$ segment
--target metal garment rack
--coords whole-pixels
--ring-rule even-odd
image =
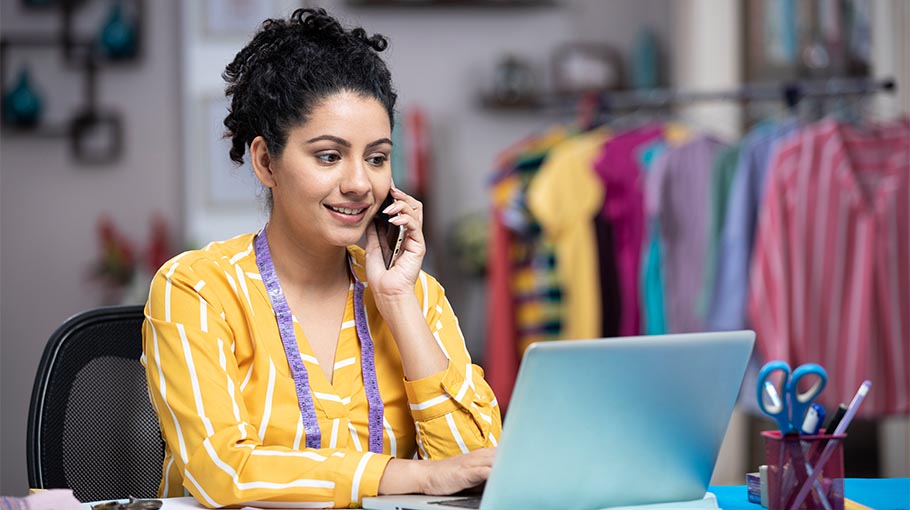
[[[803,99],[862,96],[880,92],[894,92],[898,86],[893,78],[880,79],[858,78],[834,78],[823,80],[811,80],[774,83],[761,83],[747,84],[737,89],[712,91],[690,91],[668,88],[598,93],[595,100],[599,103],[599,110],[604,111],[650,108],[665,108],[676,105],[696,102],[729,101],[749,102],[754,101],[782,101],[788,108],[795,108]]]

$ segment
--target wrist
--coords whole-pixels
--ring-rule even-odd
[[[422,493],[426,484],[426,476],[424,467],[419,460],[401,459],[393,458],[387,464],[379,483],[378,491],[379,495],[417,493]]]
[[[419,304],[414,291],[410,292],[390,294],[374,295],[374,300],[379,310],[383,311],[387,310],[392,311],[401,311],[413,307],[419,309]]]

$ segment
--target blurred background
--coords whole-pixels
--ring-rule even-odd
[[[0,76],[4,101],[0,151],[0,493],[14,495],[27,491],[25,444],[28,403],[38,362],[50,334],[70,315],[101,305],[144,302],[153,271],[175,253],[260,228],[266,219],[259,191],[248,168],[231,165],[221,122],[226,113],[221,72],[265,17],[285,16],[299,6],[322,6],[346,22],[391,38],[387,57],[400,98],[393,169],[397,185],[419,196],[427,205],[428,268],[445,286],[474,356],[506,404],[519,353],[530,341],[624,334],[692,331],[753,326],[743,298],[749,295],[759,315],[775,298],[748,292],[749,254],[739,268],[721,269],[726,236],[764,239],[754,228],[725,224],[738,172],[749,165],[760,174],[766,167],[739,160],[761,139],[769,152],[778,133],[808,132],[828,121],[862,133],[893,128],[899,139],[889,147],[906,182],[896,202],[907,203],[907,128],[891,122],[910,113],[910,4],[904,0],[375,0],[302,1],[284,0],[1,0],[0,5]],[[884,256],[878,282],[893,277],[900,300],[872,302],[872,309],[898,319],[897,333],[861,332],[854,339],[872,360],[889,357],[888,377],[871,391],[890,396],[869,405],[863,420],[852,425],[845,458],[848,476],[910,476],[910,442],[905,377],[910,361],[909,304],[906,250]],[[715,483],[739,484],[760,462],[758,432],[774,425],[754,409],[754,394],[747,382],[715,472]],[[715,322],[711,302],[726,299],[716,292],[722,278],[733,278],[733,323]],[[880,241],[910,248],[910,225],[903,219]],[[584,329],[573,314],[594,306],[595,327]],[[587,244],[572,244],[578,225],[588,225]],[[638,191],[630,199],[611,198],[626,184]],[[666,189],[690,190],[683,206]],[[680,267],[691,268],[697,282],[679,280]],[[642,275],[641,287],[629,289],[629,271]],[[659,160],[663,180],[647,178]],[[672,156],[688,147],[698,156]],[[836,353],[844,347],[836,342],[823,348]],[[681,243],[673,234],[696,232]],[[538,275],[527,285],[522,270]],[[886,336],[890,351],[875,343]]]

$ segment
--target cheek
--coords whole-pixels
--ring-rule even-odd
[[[378,199],[382,201],[389,192],[392,184],[391,172],[382,172],[372,177],[371,181],[374,192]]]

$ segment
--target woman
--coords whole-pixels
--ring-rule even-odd
[[[456,318],[439,284],[420,269],[425,250],[422,203],[391,185],[389,157],[395,98],[389,71],[377,53],[388,45],[382,36],[367,37],[362,29],[346,30],[323,10],[299,9],[287,20],[268,20],[224,72],[232,107],[224,123],[232,141],[231,158],[240,164],[247,150],[255,173],[267,192],[270,218],[263,230],[182,254],[161,267],[152,284],[144,328],[144,354],[150,391],[167,447],[160,496],[190,495],[210,507],[269,501],[285,507],[345,507],[358,504],[364,496],[417,492],[444,495],[480,484],[487,478],[501,427],[500,411],[480,368],[471,364]],[[395,201],[386,210],[392,224],[407,228],[401,254],[387,270],[371,221],[389,192]],[[365,250],[354,245],[366,234]]]

